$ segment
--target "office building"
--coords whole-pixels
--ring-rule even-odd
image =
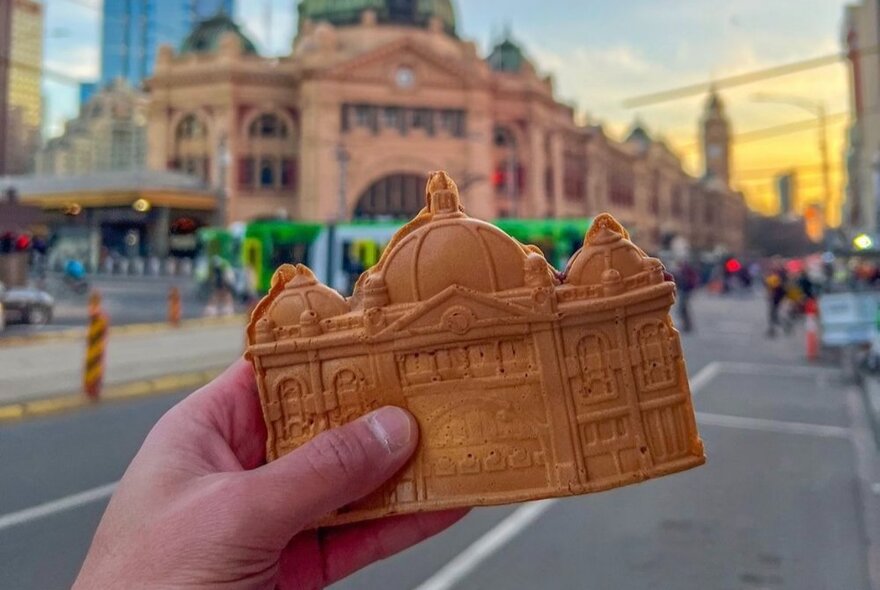
[[[133,87],[139,87],[145,78],[151,76],[158,46],[165,44],[177,47],[197,22],[221,12],[231,15],[234,9],[235,0],[105,0],[103,8],[103,30],[101,46],[101,85],[105,86],[117,78],[125,78]]]
[[[0,3],[0,76],[0,144],[0,174],[22,174],[32,170],[34,154],[39,145],[42,120],[42,95],[41,91],[42,69],[43,5],[32,0],[10,0]]]

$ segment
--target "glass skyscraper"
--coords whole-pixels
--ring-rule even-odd
[[[212,16],[222,10],[230,15],[234,14],[235,0],[104,0],[103,15],[103,32],[101,50],[101,86],[107,85],[116,78],[126,78],[134,87],[139,87],[145,78],[152,74],[158,48],[163,44],[169,44],[176,49],[198,20]]]

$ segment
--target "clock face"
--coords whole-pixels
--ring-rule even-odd
[[[396,85],[400,88],[411,88],[415,82],[415,74],[412,68],[405,66],[400,66],[395,72],[394,78]]]
[[[710,158],[715,159],[721,157],[722,153],[722,149],[720,145],[715,144],[708,146],[708,154]]]

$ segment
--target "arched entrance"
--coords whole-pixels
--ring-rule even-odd
[[[408,173],[393,173],[380,178],[370,185],[358,198],[353,216],[358,219],[395,219],[408,220],[414,217],[425,205],[424,193],[427,180],[426,176]]]

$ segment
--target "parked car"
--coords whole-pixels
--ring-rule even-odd
[[[51,322],[54,309],[54,299],[49,293],[33,287],[19,287],[5,288],[0,282],[0,309],[5,323],[20,322],[36,325],[43,325]]]

